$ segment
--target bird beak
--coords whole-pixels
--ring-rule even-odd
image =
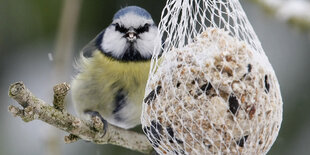
[[[135,41],[137,37],[137,35],[133,28],[130,28],[126,34],[127,39],[130,41]]]
[[[135,34],[136,33],[130,32],[128,34],[129,39],[130,38],[134,38]]]

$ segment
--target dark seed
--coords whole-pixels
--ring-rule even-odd
[[[151,128],[150,128],[152,136],[153,136],[154,140],[159,143],[161,139],[161,136],[160,136],[162,132],[163,128],[162,130],[162,125],[153,120],[151,123]]]
[[[158,148],[159,146],[159,144],[155,143],[154,144],[151,140],[150,143],[152,144],[153,148]]]
[[[176,86],[178,89],[181,84],[179,81]]]
[[[157,94],[159,94],[161,89],[161,86],[157,86],[156,91]]]
[[[208,82],[208,83],[201,86],[200,89],[203,91],[207,91],[211,89],[212,87],[211,83]]]
[[[169,128],[168,126],[167,131],[171,138],[174,138],[174,132],[172,128],[170,126]]]
[[[177,155],[179,155],[179,153],[175,150],[174,149],[174,154]]]
[[[248,74],[249,73],[252,71],[252,65],[250,64],[247,65],[248,71],[248,73],[245,73],[241,79],[241,80],[245,80],[244,79]]]
[[[175,142],[170,138],[175,138],[174,137],[174,133],[172,128],[171,127],[167,127],[167,129],[166,129],[168,133],[170,136],[169,141],[170,143],[174,143]]]
[[[247,135],[243,137],[235,143],[237,143],[237,145],[239,145],[240,147],[244,147],[245,142],[247,141],[248,135]]]
[[[248,72],[249,74],[252,70],[252,65],[250,64],[248,64],[247,68],[248,66]]]
[[[229,98],[229,108],[231,112],[235,115],[239,107],[239,104],[237,99],[232,93]]]
[[[162,86],[157,86],[156,91],[155,89],[151,91],[148,95],[144,100],[145,103],[150,104],[150,102],[156,99],[156,95],[160,93],[161,87]]]
[[[154,126],[152,127],[156,127],[157,130],[161,132],[162,132],[162,128],[163,130],[161,123],[159,123],[154,120],[150,122],[152,123],[151,124],[152,126],[150,127]]]
[[[183,141],[176,138],[177,143],[179,144],[183,144]]]
[[[265,75],[265,92],[268,93],[269,93],[270,88],[270,84],[268,82],[268,77],[269,76]]]
[[[153,137],[146,136],[150,143],[151,143],[153,147],[157,148],[159,146],[158,143],[160,142]],[[146,126],[148,127],[144,127],[143,130],[146,135],[149,135],[150,127]]]
[[[154,148],[158,148],[159,146],[160,141],[153,140],[155,139],[152,137],[147,136],[147,138]]]
[[[201,86],[200,88],[201,90],[206,92],[206,95],[209,95],[209,92],[213,87],[209,81],[208,83]]]
[[[150,129],[150,127],[144,127],[143,130],[145,134],[148,134],[148,132]]]

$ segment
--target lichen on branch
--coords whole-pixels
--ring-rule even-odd
[[[78,118],[68,113],[64,108],[64,99],[66,95],[70,88],[68,84],[64,83],[54,86],[54,99],[53,106],[48,105],[47,103],[34,96],[26,87],[22,82],[16,82],[10,86],[9,91],[9,96],[13,99],[17,101],[22,107],[22,109],[12,105],[9,106],[9,111],[15,116],[20,117],[23,121],[28,122],[34,120],[40,120],[69,133],[69,136],[65,136],[65,142],[69,143],[77,141],[78,139],[82,139],[88,141],[98,144],[111,144],[120,146],[146,154],[149,154],[154,150],[144,134],[142,134],[127,130],[109,124],[105,135],[103,129],[103,124],[98,117],[93,118],[91,122],[85,121]]]

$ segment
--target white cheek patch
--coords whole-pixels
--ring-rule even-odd
[[[101,46],[105,53],[106,52],[116,57],[122,57],[124,53],[124,49],[126,49],[128,45],[126,43],[126,38],[124,38],[122,33],[119,32],[114,30],[114,27],[111,26],[106,29],[104,34],[103,37],[101,45]]]
[[[136,48],[140,53],[143,57],[148,57],[152,56],[154,52],[156,53],[160,51],[160,42],[161,44],[160,38],[158,34],[158,29],[155,27],[150,27],[149,31],[139,34],[140,39],[137,39],[137,43],[135,45]],[[156,51],[153,50],[155,49]]]
[[[111,54],[111,55],[116,58],[120,58],[126,53],[124,53],[129,46],[127,39],[123,37],[124,34],[117,31],[115,31],[115,27],[113,26],[109,26],[105,31],[105,32],[102,39],[101,47],[105,53]],[[139,34],[139,37],[134,44],[134,48],[139,51],[142,57],[149,58],[154,54],[152,53],[156,52],[156,53],[160,51],[160,43],[161,43],[157,27],[153,26],[149,26],[149,31]],[[141,26],[141,23],[140,23],[135,20],[134,20],[136,25],[138,25],[137,27]],[[146,19],[145,19],[141,17],[137,17],[135,18],[140,18],[144,20],[143,22],[144,24]],[[126,20],[127,24],[130,24],[127,22],[134,21],[132,20]],[[155,49],[156,51],[153,50]]]

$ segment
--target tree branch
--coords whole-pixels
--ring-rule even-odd
[[[64,109],[64,99],[69,89],[69,85],[64,83],[55,86],[54,89],[55,96],[54,97],[54,107],[47,104],[43,101],[34,96],[25,86],[22,82],[18,82],[11,85],[9,89],[9,96],[13,99],[17,101],[24,109],[20,109],[12,105],[9,106],[9,110],[13,115],[22,118],[23,121],[28,122],[37,119],[47,123],[66,132],[70,133],[70,135],[65,137],[65,142],[68,143],[75,142],[80,138],[84,140],[91,141],[97,144],[112,144],[120,146],[147,154],[149,154],[154,150],[144,134],[140,134],[135,132],[123,129],[109,124],[105,136],[103,129],[103,124],[98,117],[92,118],[92,122],[88,122],[80,119],[68,113]]]
[[[54,97],[53,104],[55,108],[61,111],[63,111],[65,106],[64,101],[66,95],[70,88],[68,84],[64,83],[60,84],[59,84],[55,86],[54,87],[53,89],[54,93]]]

